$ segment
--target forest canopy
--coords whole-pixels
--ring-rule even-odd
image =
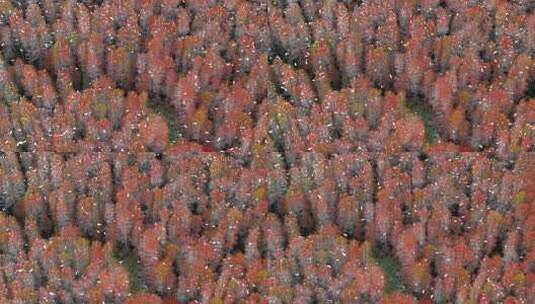
[[[535,303],[535,2],[526,0],[117,0],[0,0],[0,304],[264,303]]]

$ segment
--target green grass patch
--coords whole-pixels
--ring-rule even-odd
[[[148,289],[144,281],[140,262],[137,256],[131,251],[124,250],[120,249],[115,251],[114,254],[115,257],[127,271],[129,275],[130,283],[130,293],[135,294],[141,292],[146,292]]]
[[[400,274],[400,270],[401,266],[398,261],[396,257],[394,257],[392,253],[379,248],[375,248],[372,253],[374,258],[378,264],[382,269],[384,273],[386,281],[385,292],[389,294],[398,291],[403,292],[407,292],[406,288],[403,282]]]
[[[407,106],[410,110],[421,117],[423,121],[425,129],[425,139],[427,143],[434,143],[440,140],[440,136],[438,130],[433,123],[433,113],[430,105],[425,102],[420,98],[416,97],[408,98]]]
[[[166,119],[169,130],[169,143],[175,143],[182,138],[182,134],[180,133],[175,109],[171,106],[162,102],[149,101],[148,105],[150,109],[159,115]]]

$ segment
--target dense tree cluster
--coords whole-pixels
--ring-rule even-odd
[[[358,1],[338,0],[42,0],[0,0],[0,263],[0,303],[412,303],[535,303],[535,35],[534,1],[378,0]]]
[[[532,203],[535,198],[535,158],[528,154],[512,155],[508,160],[499,160],[477,153],[431,152],[427,155],[412,152],[391,156],[385,154],[347,153],[329,157],[314,152],[306,153],[287,170],[282,162],[283,156],[278,154],[279,161],[263,159],[244,166],[239,159],[218,153],[207,153],[198,148],[198,152],[178,150],[161,153],[79,153],[75,154],[8,152],[1,162],[2,172],[12,172],[3,184],[4,204],[14,201],[5,214],[0,214],[0,300],[11,303],[123,303],[142,303],[152,298],[183,303],[195,301],[221,303],[264,301],[278,303],[342,302],[347,303],[375,302],[394,303],[399,298],[404,303],[428,302],[489,303],[529,303],[535,300],[535,214]],[[392,286],[392,278],[380,260],[385,254],[399,265],[400,286]]]
[[[258,150],[282,152],[290,163],[301,153],[311,151],[326,154],[349,152],[414,152],[436,144],[446,143],[449,151],[487,151],[493,153],[534,151],[533,113],[535,90],[535,35],[531,29],[535,24],[534,5],[529,1],[352,1],[323,0],[235,1],[137,0],[92,2],[16,1],[2,0],[0,78],[3,102],[1,112],[6,118],[3,146],[10,151],[143,151],[160,152],[165,149],[168,136],[198,143],[213,149],[238,151],[244,159]],[[149,108],[162,107],[173,115],[174,127],[169,131],[160,116],[151,115]]]

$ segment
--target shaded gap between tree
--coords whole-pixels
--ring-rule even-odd
[[[434,143],[441,140],[439,132],[437,128],[432,121],[434,121],[433,112],[430,105],[426,102],[423,97],[413,94],[409,94],[407,97],[407,102],[406,104],[409,109],[410,110],[421,117],[423,121],[425,130],[425,141],[428,143]]]

